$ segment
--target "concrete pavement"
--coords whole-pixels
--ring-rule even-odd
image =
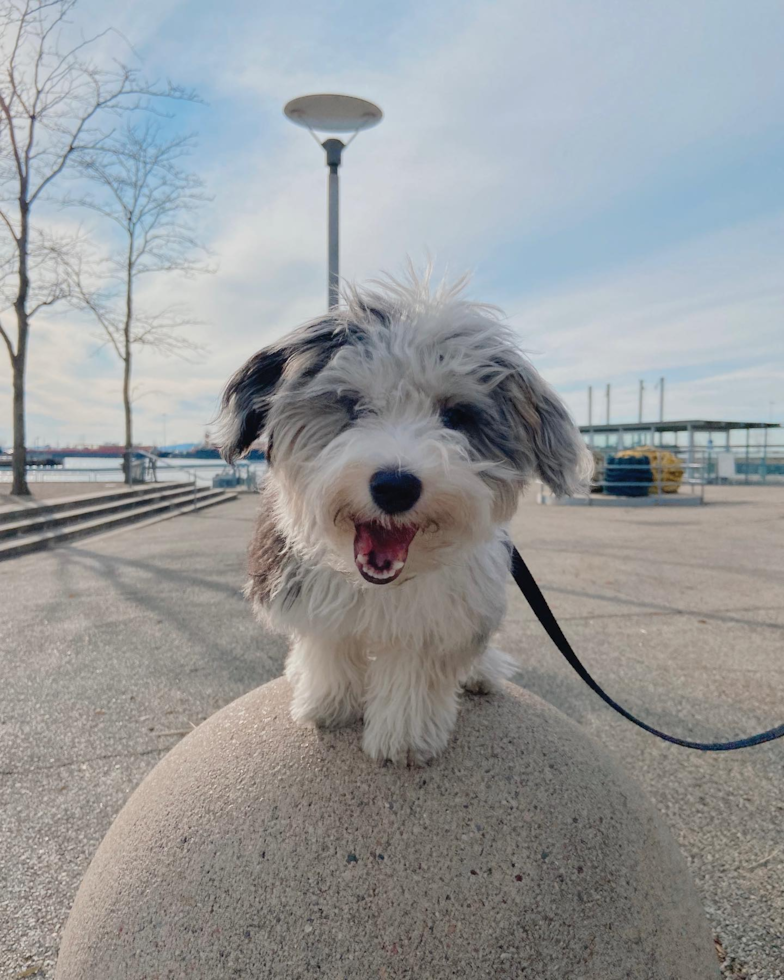
[[[671,733],[702,741],[731,739],[766,729],[784,721],[784,487],[719,487],[706,490],[707,505],[701,508],[599,509],[522,506],[515,523],[513,535],[578,655],[613,697],[639,717]],[[500,644],[519,657],[522,667],[517,680],[579,721],[605,744],[654,799],[687,856],[710,917],[730,953],[747,966],[749,976],[764,980],[784,977],[784,741],[738,752],[706,754],[668,745],[633,727],[606,707],[572,671],[552,645],[521,598],[510,589],[511,603]]]
[[[281,672],[285,644],[260,632],[241,597],[245,550],[256,501],[246,497],[233,505],[9,561],[0,567],[0,875],[0,976],[52,978],[59,932],[92,853],[131,791],[181,735],[223,705]],[[733,737],[781,722],[784,711],[784,488],[710,488],[706,508],[662,510],[541,507],[526,501],[515,522],[513,535],[580,655],[613,695],[651,723],[691,738]],[[783,978],[784,747],[781,743],[729,755],[708,756],[662,744],[613,715],[569,670],[510,583],[510,612],[500,644],[521,659],[520,682],[579,721],[601,739],[656,802],[687,855],[709,914],[729,950],[759,980]]]

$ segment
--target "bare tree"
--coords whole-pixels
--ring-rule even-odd
[[[153,122],[138,125],[129,124],[79,160],[79,169],[92,185],[86,194],[68,202],[94,211],[112,224],[118,243],[106,258],[85,260],[83,255],[71,264],[72,295],[77,305],[90,311],[123,365],[122,395],[125,419],[125,481],[131,482],[130,458],[133,445],[131,384],[134,348],[151,347],[164,354],[184,355],[201,349],[179,330],[198,323],[182,305],[165,305],[156,311],[137,302],[139,280],[164,273],[176,273],[189,277],[209,270],[203,261],[207,251],[199,242],[193,228],[193,214],[206,199],[201,179],[181,167],[181,162],[193,149],[193,137],[166,138]]]
[[[0,232],[4,235],[0,248],[0,275],[4,275],[7,301],[0,313],[0,334],[9,354],[13,379],[13,494],[29,494],[26,478],[25,421],[25,378],[31,320],[42,307],[50,306],[67,297],[67,287],[60,278],[63,243],[32,227],[33,214],[58,177],[81,152],[99,149],[107,137],[101,123],[121,111],[150,108],[159,97],[195,100],[196,96],[170,84],[160,87],[144,83],[136,69],[117,64],[105,69],[89,53],[106,32],[70,44],[67,39],[72,32],[68,18],[78,0],[0,0]],[[12,308],[16,324],[15,343],[5,316]]]

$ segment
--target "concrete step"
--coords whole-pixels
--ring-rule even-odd
[[[205,487],[197,490],[194,503],[194,493],[192,488],[176,497],[170,497],[150,503],[144,503],[116,514],[110,514],[66,525],[57,529],[40,531],[11,538],[0,542],[0,561],[47,548],[85,536],[106,532],[137,522],[147,522],[155,518],[189,513],[236,499],[239,494]]]
[[[122,496],[112,494],[108,502],[97,502],[101,498],[72,498],[69,504],[56,510],[38,511],[23,511],[24,517],[14,521],[5,521],[0,524],[0,541],[21,535],[47,530],[54,530],[67,525],[126,511],[157,502],[180,497],[184,494],[194,495],[194,484],[157,484],[155,489],[143,494],[130,493]]]
[[[182,489],[191,487],[192,483],[188,481],[147,484],[106,491],[60,498],[44,502],[32,500],[27,506],[13,509],[0,509],[0,525],[31,519],[37,515],[51,514],[79,508],[122,500],[134,500],[155,494],[163,488],[170,489]]]

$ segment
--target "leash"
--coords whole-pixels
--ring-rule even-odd
[[[592,677],[574,652],[531,573],[516,547],[511,545],[511,574],[545,631],[569,664],[587,685],[612,709],[638,727],[672,744],[703,751],[728,751],[750,747],[784,737],[784,724],[777,727],[750,737],[733,741],[708,743],[691,741],[672,736],[656,729],[635,717],[611,698]]]

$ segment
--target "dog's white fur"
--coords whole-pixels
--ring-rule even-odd
[[[461,297],[462,283],[430,289],[429,276],[403,283],[388,279],[369,289],[348,288],[342,306],[255,355],[230,381],[223,400],[227,423],[223,453],[232,460],[262,434],[268,438],[270,462],[256,534],[250,550],[251,579],[247,591],[258,617],[293,639],[285,670],[293,689],[292,715],[300,722],[334,727],[364,717],[363,749],[374,759],[422,763],[442,752],[455,725],[460,689],[488,693],[515,669],[511,660],[488,643],[504,616],[509,552],[505,528],[524,486],[537,472],[559,493],[571,492],[584,482],[589,462],[584,445],[563,405],[522,354],[494,308],[470,303]],[[370,521],[389,527],[401,523],[418,528],[399,578],[386,584],[368,584],[356,568],[353,546],[357,523]],[[422,481],[422,495],[410,510],[390,517],[375,504],[368,487],[374,472],[388,468],[410,471]]]

